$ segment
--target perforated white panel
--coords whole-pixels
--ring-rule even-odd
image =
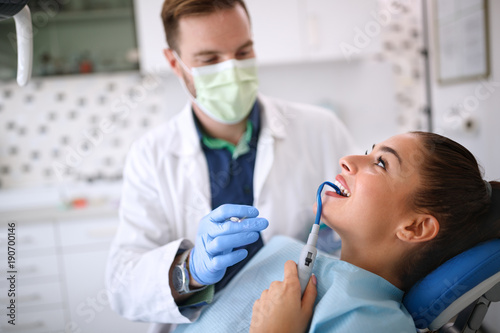
[[[126,154],[132,141],[156,124],[166,119],[166,115],[162,100],[165,98],[165,79],[153,76],[141,77],[137,72],[127,73],[43,79],[35,79],[25,88],[19,88],[14,82],[0,85],[0,188],[8,188],[56,184],[61,181],[108,179],[120,178]]]
[[[416,130],[427,130],[427,117],[425,113],[426,100],[425,96],[425,75],[424,58],[421,53],[424,49],[423,27],[421,1],[411,0],[379,0],[379,11],[377,16],[373,16],[375,21],[380,23],[382,36],[382,60],[392,64],[395,81],[396,94],[394,97],[398,106],[398,124],[401,132]]]

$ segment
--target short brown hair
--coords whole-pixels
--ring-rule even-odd
[[[178,44],[178,31],[179,21],[182,17],[209,14],[221,10],[234,8],[237,4],[241,5],[250,19],[246,6],[243,0],[164,0],[161,16],[164,27],[167,42],[170,48],[179,53]]]

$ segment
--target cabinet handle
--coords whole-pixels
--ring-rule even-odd
[[[2,247],[7,245],[8,241],[8,237],[7,233],[0,233],[0,244]]]
[[[18,240],[18,244],[22,244],[26,245],[26,244],[30,245],[34,243],[33,238],[30,236],[23,236],[25,237],[20,237]]]
[[[22,264],[19,268],[19,272],[20,271],[24,274],[33,274],[37,273],[38,270],[36,265],[22,266]]]
[[[36,243],[33,241],[33,237],[29,236],[20,236],[22,237],[18,237],[16,243],[26,245],[26,244],[30,245]],[[0,233],[0,245],[4,245],[7,244],[7,238],[8,240],[7,234],[3,233]]]
[[[15,327],[7,326],[0,326],[3,332],[15,332],[26,330],[30,330],[39,329],[45,326],[43,321],[39,320],[31,323],[21,324],[16,324]]]
[[[18,297],[17,298],[18,302],[20,303],[27,302],[31,302],[38,301],[42,299],[41,295],[38,293],[35,293],[27,295]]]
[[[309,14],[307,25],[308,41],[309,47],[313,48],[314,50],[318,50],[320,45],[320,27],[319,20],[316,14]]]
[[[87,235],[92,238],[110,238],[114,236],[116,233],[117,229],[116,225],[112,227],[108,227],[98,228],[90,230],[88,230]]]
[[[35,293],[31,294],[23,296],[18,296],[17,299],[18,303],[20,303],[31,302],[40,300],[42,298],[40,294],[38,293]],[[0,302],[3,304],[7,304],[9,301],[9,299],[7,298],[0,298]]]

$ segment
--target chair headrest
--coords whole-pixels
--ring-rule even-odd
[[[479,244],[472,248],[454,257],[443,264],[413,286],[405,296],[403,302],[407,310],[411,314],[418,329],[425,329],[446,309],[455,301],[466,294],[485,281],[491,278],[496,274],[500,282],[500,259],[500,239],[496,239]],[[474,291],[482,294],[475,296],[474,300],[478,298],[485,292],[477,287]]]

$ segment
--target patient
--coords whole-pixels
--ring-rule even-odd
[[[300,287],[295,264],[288,259],[297,260],[303,244],[288,238],[278,237],[269,242],[225,288],[215,296],[213,304],[205,309],[195,324],[178,326],[179,331],[201,331],[234,332],[245,331],[258,332],[303,332],[307,331],[348,332],[416,332],[411,317],[401,303],[404,292],[416,282],[447,260],[480,242],[500,236],[500,218],[486,220],[491,200],[491,188],[500,189],[500,183],[483,181],[477,162],[471,153],[454,141],[432,133],[414,132],[393,137],[373,147],[373,151],[363,156],[349,156],[339,160],[343,171],[337,178],[351,196],[346,197],[327,191],[323,199],[322,221],[335,230],[342,238],[341,260],[322,254],[318,254],[311,279],[301,300]]]

